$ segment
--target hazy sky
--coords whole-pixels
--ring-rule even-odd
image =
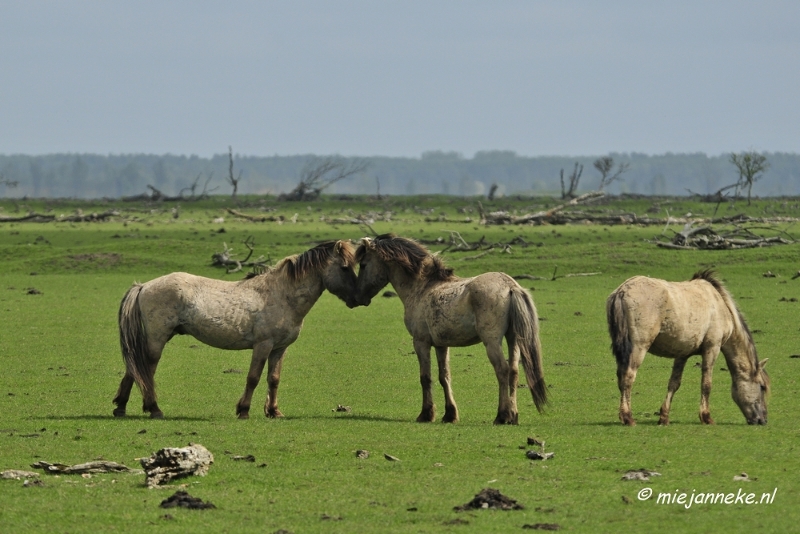
[[[319,154],[413,156],[429,150],[457,151],[470,158],[478,150],[513,150],[523,155],[597,155],[612,152],[705,152],[710,155],[743,150],[800,152],[800,1],[598,1],[281,1],[3,1],[0,5],[0,153],[48,154],[58,152],[178,154],[208,156],[227,152],[230,144],[238,154],[261,155]]]

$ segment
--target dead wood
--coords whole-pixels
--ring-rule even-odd
[[[153,487],[167,483],[174,479],[192,476],[205,476],[214,460],[213,454],[200,444],[192,444],[183,448],[163,448],[156,452],[148,458],[141,458],[140,462],[146,473],[146,486]]]
[[[0,222],[37,222],[41,223],[50,222],[95,222],[104,221],[112,217],[117,217],[121,215],[119,211],[111,210],[101,213],[84,213],[79,209],[72,215],[66,215],[56,216],[52,214],[43,214],[32,212],[24,216],[18,217],[10,217],[0,216]]]
[[[790,244],[796,242],[787,234],[777,229],[771,228],[765,229],[779,232],[787,236],[786,238],[779,236],[764,237],[754,233],[753,230],[764,230],[765,228],[757,227],[745,227],[737,226],[723,233],[716,231],[709,225],[695,227],[690,221],[668,241],[663,241],[658,238],[654,241],[658,247],[679,250],[729,250],[761,247],[782,244]]]
[[[246,240],[242,242],[249,251],[246,257],[242,260],[238,260],[234,258],[235,254],[232,249],[228,248],[227,244],[223,242],[223,251],[212,254],[212,266],[222,267],[226,268],[226,273],[230,274],[241,271],[245,267],[250,267],[254,269],[254,272],[263,272],[267,267],[269,260],[262,255],[255,260],[249,261],[254,251],[255,244],[253,236],[249,236]]]
[[[38,461],[30,466],[34,468],[41,469],[46,473],[51,474],[87,474],[117,472],[128,472],[132,471],[129,467],[115,462],[100,460],[70,466],[65,464],[58,463],[54,464],[44,461]]]
[[[226,211],[230,214],[243,219],[254,222],[278,222],[282,223],[285,219],[284,215],[273,216],[275,215],[265,216],[259,216],[249,215],[227,207]]]
[[[479,202],[479,210],[481,217],[480,224],[486,225],[501,224],[538,224],[547,223],[563,210],[568,207],[587,203],[605,196],[605,193],[601,191],[594,191],[579,196],[565,203],[561,204],[549,209],[532,214],[528,214],[521,216],[512,215],[505,211],[486,213]]]

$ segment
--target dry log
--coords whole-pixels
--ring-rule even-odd
[[[230,214],[235,216],[241,218],[254,222],[283,222],[285,219],[283,215],[273,216],[275,215],[267,216],[256,216],[248,215],[233,209],[229,208],[225,210]]]
[[[187,447],[181,448],[163,448],[156,452],[148,458],[141,458],[140,462],[146,473],[146,486],[153,487],[167,483],[174,479],[192,476],[205,476],[214,460],[213,454],[200,444],[191,444]]]
[[[605,193],[601,191],[594,191],[579,196],[566,203],[558,205],[550,209],[531,214],[520,216],[515,216],[503,211],[499,212],[485,213],[481,204],[479,202],[479,211],[481,215],[480,224],[488,225],[495,224],[524,224],[541,223],[550,220],[567,207],[584,204],[605,196]]]
[[[114,462],[101,460],[99,461],[91,461],[86,463],[69,466],[65,464],[54,464],[44,461],[39,461],[31,465],[31,467],[41,469],[46,473],[53,474],[73,474],[123,472],[131,472],[130,468],[124,465]]]

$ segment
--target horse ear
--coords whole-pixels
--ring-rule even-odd
[[[373,249],[374,248],[374,244],[372,239],[368,237],[364,237],[360,240],[360,244],[365,247],[369,249]]]
[[[759,369],[763,370],[765,366],[769,359],[770,358],[765,358],[759,362]]]

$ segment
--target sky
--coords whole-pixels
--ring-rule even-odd
[[[639,0],[483,1],[390,0],[282,1],[84,1],[4,0],[0,5],[0,154],[48,154],[57,153],[214,155],[228,152],[254,156],[309,154],[418,157],[428,150],[454,151],[469,157],[482,150],[510,150],[525,156],[573,156],[636,152],[650,154],[705,152],[711,156],[735,151],[800,152],[800,3],[795,0],[643,2]]]

